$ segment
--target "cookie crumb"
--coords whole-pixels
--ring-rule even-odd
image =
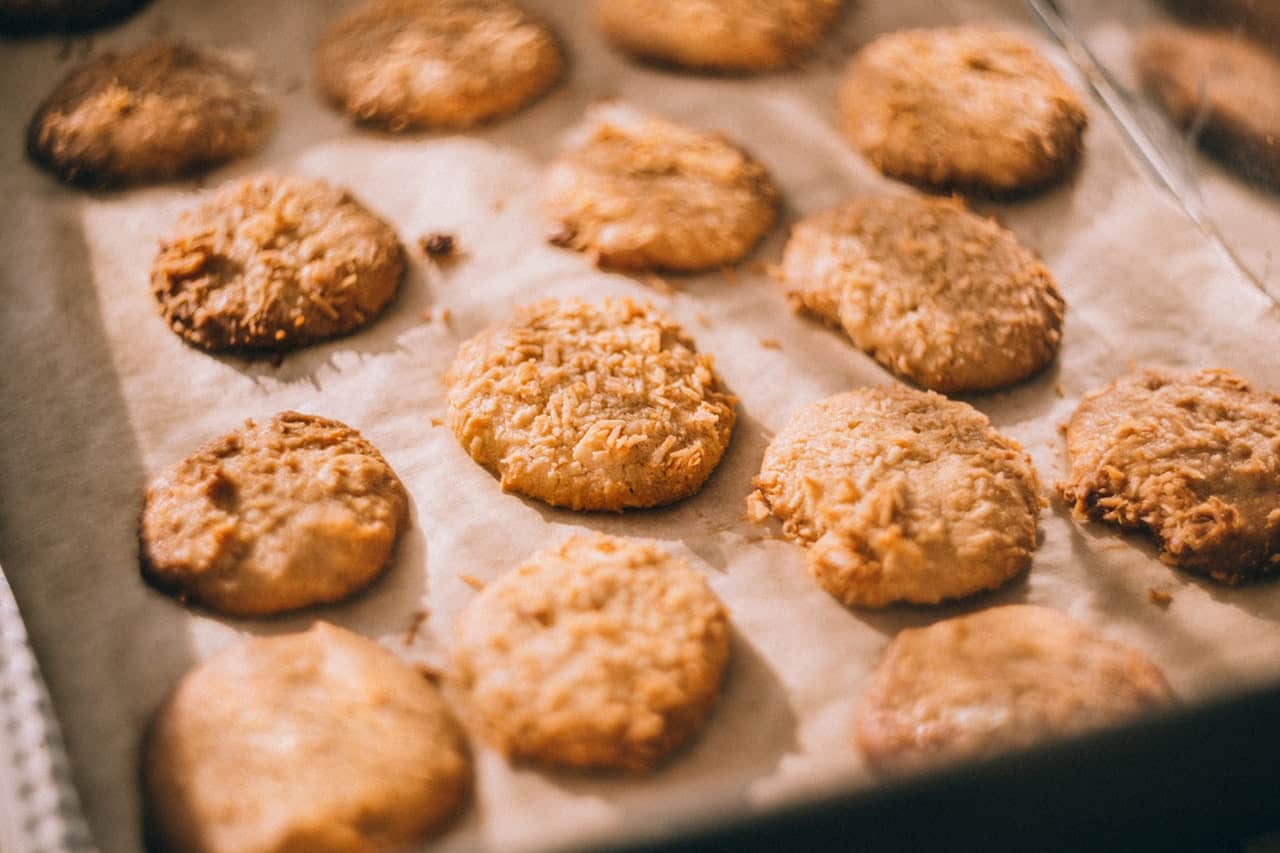
[[[408,646],[412,645],[418,632],[429,616],[429,612],[425,607],[414,612],[409,626],[404,633],[402,640],[404,645]]]
[[[447,308],[443,308],[440,312],[440,320],[446,327],[450,325],[452,320],[452,315],[451,310]]]
[[[413,668],[425,679],[432,684],[438,684],[443,680],[444,674],[439,668],[421,662],[413,664]]]
[[[419,247],[426,257],[439,261],[443,261],[456,257],[457,251],[457,241],[453,234],[446,232],[429,232],[419,237]]]
[[[439,427],[443,425],[442,419],[436,417],[432,417],[429,421],[432,427]]]
[[[434,309],[428,307],[421,312],[421,318],[424,322],[428,323],[432,322],[434,315]]]
[[[700,312],[695,315],[695,321],[705,328],[710,328],[710,322],[705,313]]]
[[[1172,601],[1172,595],[1168,590],[1154,587],[1148,587],[1147,592],[1148,600],[1153,604],[1162,608],[1167,608]]]
[[[459,573],[458,578],[476,591],[482,591],[486,585],[484,581],[468,573]]]
[[[507,202],[505,198],[497,198],[492,201],[490,205],[490,212],[495,214],[500,213],[503,211]]]
[[[775,350],[781,350],[782,346],[779,340],[775,338],[761,338],[759,341],[760,346],[766,349]]]
[[[641,279],[645,284],[659,293],[665,295],[670,295],[676,291],[667,280],[655,274],[647,274]]]
[[[1056,395],[1060,398],[1065,398],[1065,390],[1063,384],[1060,382],[1055,384],[1054,389]]]

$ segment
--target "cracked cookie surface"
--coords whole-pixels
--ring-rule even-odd
[[[1043,501],[1030,459],[1017,443],[995,431],[985,416],[967,404],[899,386],[860,389],[821,400],[795,412],[769,445],[748,506],[748,516],[759,523],[776,516],[786,536],[805,548],[809,569],[823,588],[847,606],[880,607],[896,602],[932,604],[999,587],[1028,569],[1037,543],[1037,520]]]
[[[172,330],[193,345],[209,350],[287,350],[349,333],[377,318],[397,292],[405,269],[404,251],[394,230],[345,191],[323,181],[261,175],[224,185],[200,206],[183,214],[152,265],[151,284],[162,315]]]
[[[622,510],[670,503],[696,493],[721,458],[729,442],[735,420],[735,398],[725,390],[710,356],[699,352],[676,323],[650,306],[614,298],[597,304],[571,299],[543,301],[519,308],[512,319],[485,330],[462,345],[446,376],[450,427],[467,454],[500,475],[503,488],[574,510]]]
[[[380,453],[356,431],[334,420],[286,411],[259,425],[248,420],[244,427],[212,441],[153,479],[147,489],[140,525],[142,573],[159,588],[222,613],[245,616],[268,615],[345,598],[371,584],[389,564],[397,537],[408,521],[408,498],[402,484]]]
[[[566,767],[647,770],[700,729],[719,692],[721,678],[729,653],[729,623],[725,610],[700,574],[652,541],[597,535],[573,537],[558,547],[542,551],[485,587],[454,623],[453,668],[484,738],[509,756]]]
[[[1147,530],[1156,537],[1164,562],[1231,584],[1280,570],[1280,395],[1258,391],[1237,375],[1225,370],[1188,371],[1137,369],[1086,395],[1066,425],[1069,476],[1057,486],[1060,495],[1080,516],[1109,522],[1125,529]]]

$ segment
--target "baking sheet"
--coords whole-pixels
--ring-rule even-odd
[[[1041,521],[1042,543],[1029,576],[994,594],[953,607],[844,610],[808,578],[800,550],[743,521],[743,504],[766,443],[795,407],[848,388],[891,380],[839,335],[789,313],[777,288],[757,268],[668,280],[674,293],[592,269],[585,257],[546,245],[536,198],[541,171],[589,103],[612,96],[691,124],[722,129],[751,149],[772,171],[786,197],[786,222],[859,193],[895,188],[852,153],[831,126],[834,85],[847,52],[878,33],[900,27],[995,19],[1030,28],[1032,20],[1020,2],[863,2],[803,70],[746,79],[695,76],[636,66],[615,55],[591,32],[578,3],[534,2],[566,37],[573,63],[567,83],[528,111],[477,133],[392,137],[353,129],[321,105],[310,82],[307,49],[341,3],[280,4],[266,23],[251,0],[159,0],[138,18],[91,41],[7,43],[0,53],[0,172],[4,310],[0,318],[0,552],[59,713],[86,815],[99,846],[110,853],[140,849],[136,757],[143,725],[171,685],[198,661],[246,635],[297,631],[319,617],[381,639],[410,659],[440,664],[452,617],[475,593],[459,576],[495,577],[538,548],[582,529],[654,537],[701,569],[733,614],[736,636],[723,698],[701,738],[656,775],[636,780],[513,768],[477,743],[478,789],[468,812],[440,843],[446,849],[528,849],[616,837],[661,815],[713,802],[731,809],[760,809],[822,790],[874,784],[848,741],[850,718],[868,672],[896,630],[983,607],[1023,601],[1050,605],[1149,652],[1188,701],[1280,674],[1280,586],[1225,589],[1167,569],[1143,540],[1075,524],[1056,499]],[[673,508],[620,515],[573,514],[502,493],[495,479],[467,458],[444,426],[442,375],[460,341],[535,297],[608,294],[647,298],[681,320],[742,400],[733,444],[701,494]],[[336,417],[358,428],[381,449],[410,489],[413,523],[387,576],[355,601],[273,621],[234,621],[185,610],[141,584],[136,565],[136,519],[146,478],[247,417],[266,417],[288,407]],[[1137,362],[1233,368],[1267,388],[1280,388],[1276,312],[1149,178],[1099,104],[1093,104],[1084,166],[1067,185],[1021,203],[983,205],[1047,261],[1069,303],[1061,357],[1044,375],[1011,391],[970,400],[1031,452],[1046,488],[1062,473],[1059,425],[1081,394]],[[453,231],[466,256],[445,270],[415,261],[399,297],[371,330],[272,362],[210,356],[184,346],[157,316],[146,280],[157,241],[209,185],[264,169],[324,177],[346,185],[397,228],[407,245],[429,230]],[[24,161],[18,144],[24,123],[53,80],[86,51],[131,46],[164,32],[255,55],[282,105],[280,128],[264,153],[194,183],[89,195],[59,186]],[[785,224],[754,255],[776,261],[785,237]],[[1148,603],[1150,586],[1173,593],[1167,610]],[[430,616],[410,638],[407,632],[424,609]]]

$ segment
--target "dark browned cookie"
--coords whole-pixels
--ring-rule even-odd
[[[1275,572],[1280,566],[1280,395],[1256,391],[1240,377],[1226,370],[1185,371],[1138,369],[1085,396],[1066,427],[1070,465],[1068,479],[1057,486],[1062,497],[1082,516],[1107,521],[1123,528],[1149,530],[1161,545],[1161,560],[1229,584]]]
[[[1228,31],[1199,30],[1181,27],[1166,27],[1146,33],[1139,42],[1134,56],[1143,85],[1179,128],[1194,129],[1202,146],[1252,178],[1280,186],[1280,59],[1263,47]]]
[[[28,127],[27,146],[30,157],[67,182],[105,186],[169,179],[198,172],[257,149],[265,140],[276,115],[249,72],[223,57],[182,44],[156,42],[127,54],[108,53],[70,72],[38,108]]]
[[[0,34],[33,35],[45,33],[73,33],[96,28],[113,23],[133,13],[146,4],[150,0],[0,0]]]
[[[513,112],[542,95],[562,76],[565,62],[555,37],[545,24],[508,0],[370,0],[330,26],[316,49],[316,70],[321,89],[329,100],[359,121],[395,131],[426,127],[463,128]]]
[[[855,723],[854,739],[872,768],[884,772],[902,772],[1027,746],[1050,737],[1059,737],[1114,724],[1171,703],[1174,697],[1161,670],[1141,652],[1110,640],[1054,610],[1015,604],[939,622],[925,628],[903,631],[894,639],[874,674]]]
[[[733,72],[762,71],[795,64],[811,51],[835,21],[843,0],[652,0],[596,0],[594,4],[595,20],[608,39],[620,49],[635,56],[698,69]]]
[[[343,599],[372,583],[388,565],[397,537],[407,522],[407,496],[402,484],[380,453],[356,431],[338,421],[287,411],[260,425],[248,420],[244,427],[212,441],[151,480],[139,524],[143,574],[159,588],[222,613],[245,616],[268,615]]]
[[[351,332],[374,319],[396,294],[405,266],[404,251],[393,229],[343,190],[317,180],[262,176],[226,184],[201,206],[183,215],[153,264],[151,281],[162,314],[173,330],[194,345],[210,350],[286,350]]]
[[[950,28],[902,30],[882,36],[859,50],[845,72],[837,98],[842,130],[857,149],[884,174],[930,188],[968,190],[998,194],[1012,194],[1036,189],[1060,179],[1079,158],[1088,115],[1078,95],[1023,36],[991,26],[965,26]]]

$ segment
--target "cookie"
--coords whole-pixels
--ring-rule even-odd
[[[352,332],[380,315],[397,291],[405,268],[405,254],[394,230],[344,190],[318,180],[261,175],[227,184],[199,207],[184,214],[154,261],[150,280],[161,314],[173,331],[195,346],[208,350],[287,350]]]
[[[1231,584],[1280,570],[1280,395],[1256,391],[1243,379],[1227,370],[1188,371],[1137,369],[1084,396],[1065,428],[1070,472],[1057,490],[1078,515],[1153,534],[1166,563]]]
[[[890,386],[858,389],[821,400],[797,411],[768,447],[748,505],[748,516],[757,523],[776,516],[786,536],[805,548],[810,571],[825,590],[848,606],[881,607],[896,602],[932,604],[998,587],[1027,570],[1037,543],[1037,521],[1042,502],[1037,477],[1029,458],[1016,442],[994,431],[986,417],[965,403],[951,401],[935,393]]]
[[[573,510],[610,510],[655,506],[679,500],[697,492],[725,453],[734,423],[736,398],[725,390],[709,355],[701,354],[676,323],[652,307],[616,298],[593,304],[571,299],[542,301],[518,309],[512,319],[485,330],[462,345],[446,376],[450,427],[466,452],[477,462],[499,474],[502,488]]]
[[[992,220],[973,215],[958,200],[899,196],[870,196],[803,220],[794,226],[777,275],[793,304],[846,331],[855,344],[893,372],[924,387],[943,392],[983,391],[1007,386],[1038,372],[1054,357],[1060,343],[1064,304],[1050,272],[1015,237]]]
[[[594,9],[596,23],[614,46],[639,58],[665,62],[696,69],[732,72],[764,71],[796,64],[813,49],[834,23],[843,0],[691,0],[595,0]]]
[[[983,757],[1123,721],[1173,703],[1173,695],[1161,670],[1141,652],[1112,641],[1056,611],[1037,606],[1015,605],[989,609],[967,616],[943,620],[925,628],[904,630],[893,640],[871,679],[854,724],[854,739],[870,766],[880,772],[904,772],[953,761]]]
[[[647,540],[622,539],[598,534],[571,538],[559,547],[541,551],[482,590],[455,621],[452,657],[455,675],[468,700],[468,708],[485,740],[509,757],[558,766],[639,771],[648,769],[698,732],[717,697],[729,650],[729,626],[726,611],[699,573]]]
[[[1199,144],[1247,176],[1280,185],[1280,101],[1280,59],[1265,48],[1229,31],[1200,30],[1180,27],[1164,27],[1144,34],[1135,49],[1135,61],[1142,84],[1178,127],[1193,130]]]
[[[283,853],[287,851],[362,851],[401,849],[441,828],[461,807],[471,784],[470,760],[461,731],[435,687],[418,672],[377,643],[321,621],[305,632],[250,639],[233,646],[186,674],[155,715],[144,746],[143,767],[150,849],[212,853]]]
[[[140,525],[142,574],[157,587],[226,615],[265,616],[345,598],[371,584],[388,565],[398,536],[407,523],[408,498],[400,481],[379,452],[356,431],[334,420],[287,411],[260,425],[247,420],[244,427],[208,443],[152,480],[147,489]]]
[[[883,174],[929,188],[1012,194],[1038,189],[1062,178],[1078,160],[1088,116],[1079,97],[1026,39],[1014,33],[983,26],[904,30],[880,37],[857,52],[841,80],[838,97],[840,127],[854,146]]]
[[[27,129],[28,156],[64,181],[82,185],[111,186],[165,180],[197,173],[260,148],[275,122],[275,111],[256,84],[251,73],[223,56],[178,43],[158,42],[125,54],[107,53],[68,73],[38,107]]]
[[[619,269],[654,269],[692,272],[740,261],[774,225],[779,195],[764,167],[720,135],[692,129],[612,103],[591,109],[568,149],[553,165],[548,175],[545,198],[547,211],[554,224],[550,239],[555,244],[591,253],[601,266]]]
[[[108,25],[129,16],[146,4],[149,0],[0,0],[0,33],[23,35],[30,35],[54,32],[63,33],[75,33]]]
[[[565,62],[553,33],[541,22],[508,0],[370,0],[330,25],[319,43],[315,55],[317,80],[326,98],[357,121],[395,131],[423,128],[464,128],[514,112],[547,92],[563,74]]]

